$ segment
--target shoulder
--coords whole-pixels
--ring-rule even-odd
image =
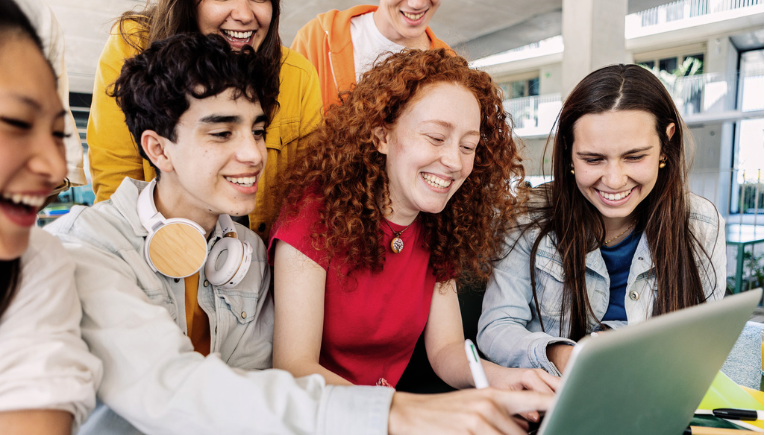
[[[21,258],[22,268],[27,268],[31,265],[39,264],[48,267],[53,265],[70,264],[71,260],[59,240],[51,234],[39,228],[34,227],[31,233],[29,246],[27,250]],[[30,270],[31,273],[35,270]]]
[[[111,58],[116,57],[126,59],[133,57],[146,47],[146,38],[149,28],[143,24],[134,19],[124,18],[120,18],[112,27],[104,49],[101,55],[102,58]]]
[[[689,225],[694,234],[703,244],[708,245],[719,243],[718,239],[719,235],[725,231],[725,221],[714,204],[710,200],[689,192],[687,197],[689,212]]]
[[[286,47],[282,47],[282,63],[280,71],[280,77],[283,83],[289,83],[296,78],[300,76],[311,76],[316,74],[313,64],[309,61],[301,54],[296,51]]]

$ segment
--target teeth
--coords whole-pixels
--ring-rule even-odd
[[[446,188],[450,186],[452,182],[430,174],[424,174],[420,174],[424,180],[430,185],[437,188]]]
[[[236,178],[232,177],[223,177],[230,182],[246,187],[250,187],[254,185],[257,180],[257,177],[240,177]]]
[[[37,208],[41,207],[46,200],[46,196],[28,195],[17,193],[3,193],[2,195],[3,199],[7,200],[16,204],[22,204],[30,207]]]
[[[602,196],[607,199],[613,201],[621,200],[629,195],[632,189],[626,191],[613,194],[602,192],[601,193]]]
[[[222,30],[223,33],[234,38],[241,39],[249,39],[250,37],[253,33],[253,31],[248,31],[242,32],[227,30]]]
[[[425,13],[426,12],[423,12],[416,14],[407,13],[402,11],[403,15],[411,20],[415,21],[422,17]]]

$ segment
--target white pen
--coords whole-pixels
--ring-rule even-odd
[[[470,339],[465,339],[465,350],[468,360],[470,369],[474,380],[475,388],[480,389],[489,387],[489,383],[487,379],[480,359],[478,355],[478,352],[474,344]]]

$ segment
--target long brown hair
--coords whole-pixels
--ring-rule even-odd
[[[201,0],[158,0],[155,5],[152,0],[148,0],[143,10],[138,12],[128,11],[122,14],[118,20],[118,27],[121,35],[126,42],[138,51],[142,51],[152,43],[180,33],[199,32],[197,21],[197,6]],[[272,16],[269,29],[263,42],[256,52],[265,59],[267,64],[279,68],[281,61],[281,42],[279,34],[280,0],[269,0],[272,6]],[[139,25],[135,32],[128,32],[124,26],[129,21],[136,21]]]
[[[651,72],[637,65],[613,65],[592,72],[576,86],[566,100],[560,113],[554,138],[549,138],[544,153],[553,140],[552,161],[553,181],[537,191],[542,196],[541,201],[529,201],[529,212],[539,218],[529,226],[537,226],[541,230],[532,247],[529,267],[532,279],[532,289],[536,310],[540,315],[535,276],[535,256],[540,242],[548,234],[554,235],[557,250],[562,259],[564,278],[560,316],[561,330],[568,315],[571,329],[560,333],[576,341],[587,333],[588,318],[598,321],[588,299],[585,277],[585,256],[604,243],[606,231],[602,215],[580,192],[570,173],[575,124],[583,115],[625,110],[639,110],[652,114],[655,120],[655,130],[661,142],[661,151],[666,157],[666,167],[660,170],[654,188],[636,209],[636,230],[645,232],[655,271],[657,294],[653,309],[653,315],[666,313],[704,302],[710,296],[704,293],[696,255],[708,255],[689,226],[688,174],[684,143],[684,124],[667,90]],[[676,133],[669,138],[666,129],[673,122]]]
[[[512,192],[512,182],[523,177],[524,173],[513,137],[511,126],[502,105],[501,91],[486,73],[469,68],[467,60],[440,50],[408,50],[391,55],[365,74],[356,87],[343,96],[343,102],[327,112],[323,123],[311,138],[310,150],[284,183],[284,219],[297,216],[307,194],[317,196],[321,203],[320,220],[312,227],[314,246],[325,251],[328,258],[340,253],[350,270],[360,269],[381,270],[385,257],[381,228],[384,208],[390,209],[386,156],[377,150],[373,129],[394,124],[423,87],[442,82],[460,85],[472,93],[480,106],[480,140],[476,150],[473,170],[442,211],[436,214],[420,213],[427,248],[431,253],[430,264],[439,283],[461,275],[464,270],[473,279],[486,280],[492,269],[491,260],[500,254],[504,237],[514,225],[519,200]]]

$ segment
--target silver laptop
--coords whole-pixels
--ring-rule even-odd
[[[675,435],[682,434],[706,392],[761,298],[762,291],[750,291],[741,294],[653,318],[637,325],[586,338],[576,345],[556,396],[538,431],[538,435]]]

